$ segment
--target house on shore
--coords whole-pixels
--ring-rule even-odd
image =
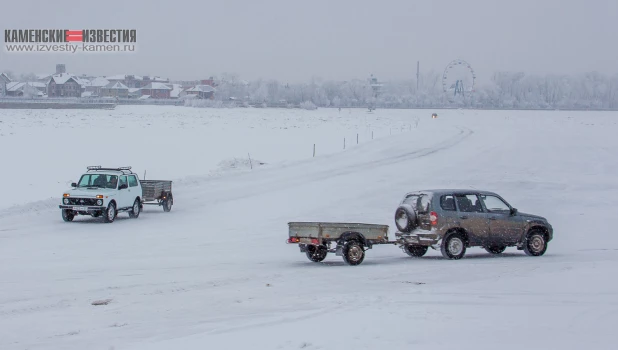
[[[7,84],[11,83],[11,79],[4,73],[1,73],[0,76],[0,97],[6,96],[7,88]]]
[[[172,88],[166,84],[157,82],[153,82],[141,88],[141,95],[143,96],[147,95],[155,99],[171,99],[171,94]]]
[[[101,88],[100,93],[100,97],[104,97],[128,98],[129,94],[129,88],[121,82],[110,82],[109,84]]]
[[[189,95],[193,95],[197,96],[194,98],[203,99],[214,99],[214,96],[215,88],[209,85],[198,85],[186,90],[186,94]]]
[[[52,76],[47,83],[47,93],[48,97],[81,97],[83,90],[82,86],[85,82],[81,79],[71,74],[67,73],[60,73]]]

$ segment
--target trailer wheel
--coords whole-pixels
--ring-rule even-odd
[[[326,247],[322,245],[318,246],[312,245],[307,245],[306,255],[309,260],[313,262],[319,262],[323,261],[326,257],[328,252]]]
[[[167,197],[167,198],[163,200],[162,204],[163,208],[164,211],[167,212],[171,211],[173,203],[173,198],[171,194],[171,192]]]
[[[412,257],[421,257],[425,255],[428,250],[428,246],[412,245],[406,245],[403,249],[406,253],[407,254]]]
[[[344,261],[349,265],[355,266],[361,264],[363,261],[365,256],[365,252],[362,244],[359,241],[353,240],[345,243],[342,249],[343,257]]]
[[[63,209],[62,212],[62,217],[65,222],[69,222],[73,221],[75,215],[73,213],[70,209]]]

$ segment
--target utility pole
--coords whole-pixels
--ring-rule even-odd
[[[416,73],[417,79],[417,84],[416,89],[417,87],[417,92],[418,94],[419,86],[420,69],[420,61],[417,61],[417,75]]]

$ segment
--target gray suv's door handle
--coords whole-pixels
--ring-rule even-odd
[[[467,216],[463,215],[465,216],[460,216],[461,219],[466,219],[469,217]]]

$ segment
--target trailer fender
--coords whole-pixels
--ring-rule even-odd
[[[354,240],[361,242],[363,246],[369,249],[371,248],[371,244],[365,238],[361,233],[355,232],[349,231],[351,232],[346,232],[342,234],[337,242],[337,246],[335,252],[336,256],[342,256],[342,249],[346,242]]]

